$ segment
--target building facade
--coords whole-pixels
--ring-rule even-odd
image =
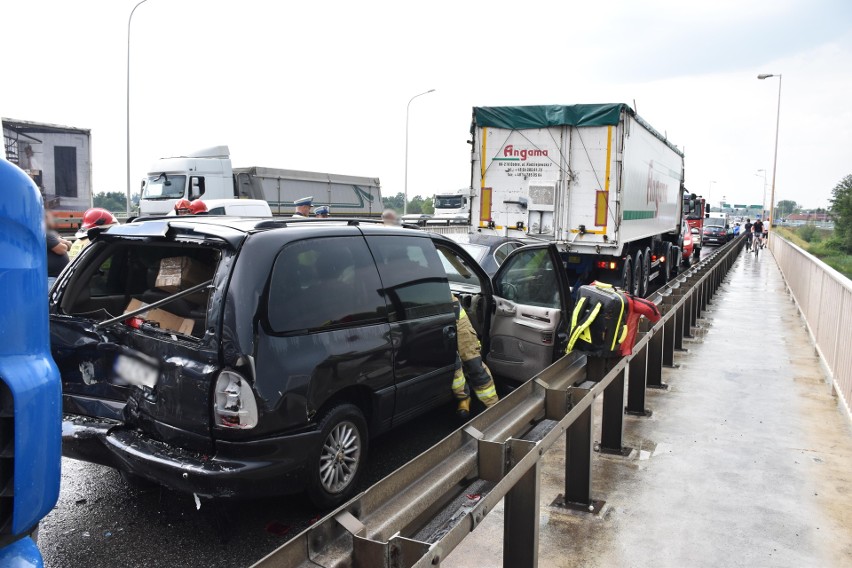
[[[57,210],[82,211],[90,207],[92,202],[91,165],[91,134],[89,129],[78,128],[21,120],[2,118],[3,144],[6,159],[16,164],[30,175],[42,191],[46,207]]]

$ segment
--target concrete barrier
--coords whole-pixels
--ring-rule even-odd
[[[796,245],[770,231],[769,247],[781,270],[788,289],[802,316],[817,352],[827,368],[834,393],[838,398],[848,417],[852,419],[852,348],[852,281],[817,258]]]

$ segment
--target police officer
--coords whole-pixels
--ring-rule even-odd
[[[318,218],[328,218],[330,215],[330,208],[326,205],[317,207],[314,211],[314,215]]]
[[[493,406],[499,399],[490,371],[482,359],[480,341],[457,297],[453,296],[457,317],[457,349],[456,366],[452,386],[453,393],[458,401],[456,414],[461,418],[467,419],[470,412],[470,389],[467,384],[468,380],[473,386],[473,390],[479,400],[487,407]]]
[[[294,205],[296,209],[295,213],[291,216],[294,218],[307,218],[310,216],[310,212],[313,198],[313,196],[307,196],[294,201]]]

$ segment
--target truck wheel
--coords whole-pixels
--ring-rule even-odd
[[[644,256],[642,250],[636,252],[633,261],[634,272],[633,279],[633,286],[628,292],[634,296],[643,297],[642,289],[647,287],[647,274],[645,270]]]
[[[696,259],[700,259],[701,252],[701,248],[700,246],[696,246],[693,250],[693,255]]]
[[[621,282],[620,286],[623,290],[627,292],[631,292],[633,288],[633,275],[632,260],[629,256],[625,258],[622,269]]]
[[[663,273],[664,283],[668,282],[672,276],[672,262],[676,259],[673,259],[673,248],[671,243],[666,243],[663,250],[664,252],[665,261],[663,263]]]
[[[307,493],[310,499],[318,508],[329,509],[344,503],[353,495],[363,472],[367,454],[367,428],[365,419],[359,408],[351,404],[341,404],[326,411],[318,421],[319,443],[309,457]]]
[[[646,297],[650,291],[651,260],[651,252],[650,248],[646,248],[644,255],[643,275],[641,296]]]

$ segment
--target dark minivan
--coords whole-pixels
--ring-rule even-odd
[[[63,449],[65,456],[115,467],[130,479],[144,479],[205,497],[262,496],[305,491],[318,506],[330,507],[350,498],[362,473],[369,439],[450,400],[456,346],[456,319],[451,292],[459,298],[481,338],[489,366],[497,376],[521,382],[550,364],[564,352],[569,293],[558,251],[553,245],[527,246],[512,252],[492,281],[460,246],[441,235],[356,221],[201,217],[160,219],[122,225],[91,236],[92,242],[58,279],[50,294],[52,352],[62,375],[64,402]]]

